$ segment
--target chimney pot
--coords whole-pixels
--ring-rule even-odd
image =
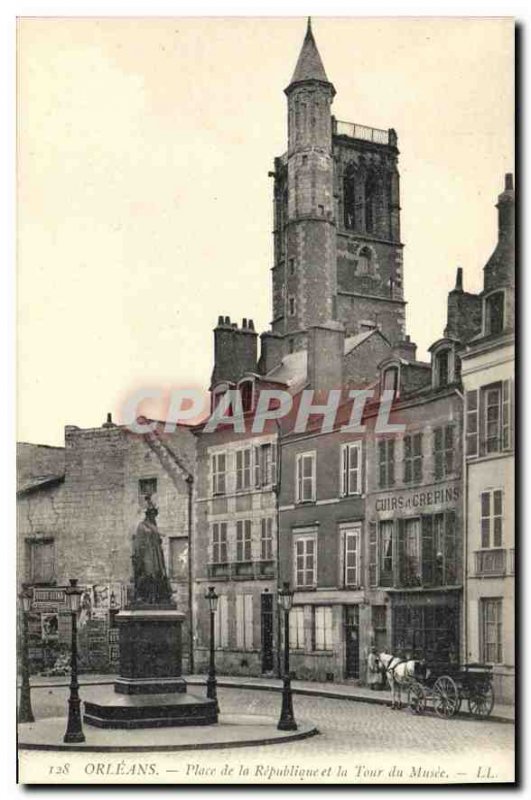
[[[513,178],[513,174],[508,172],[505,176],[505,191],[511,191],[514,189]]]
[[[463,271],[462,267],[458,267],[456,273],[456,277],[455,290],[462,291],[463,291]]]
[[[218,326],[222,326],[224,323],[224,317],[225,316],[221,315],[219,316],[218,317]]]
[[[255,330],[254,323],[252,319],[249,319],[248,321],[248,325],[249,329],[254,331]]]
[[[242,321],[242,328],[245,329],[247,328],[247,318],[243,318]]]
[[[231,323],[230,316],[225,316],[225,325],[231,325]]]

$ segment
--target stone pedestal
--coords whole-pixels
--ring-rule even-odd
[[[174,607],[141,607],[135,606],[118,613],[115,620],[119,626],[120,674],[114,685],[114,695],[102,696],[101,702],[85,702],[84,721],[95,726],[109,728],[131,728],[212,724],[218,721],[215,701],[187,695],[186,683],[181,674],[181,628],[184,614],[177,612]]]

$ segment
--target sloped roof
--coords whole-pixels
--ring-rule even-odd
[[[282,360],[280,364],[275,367],[265,376],[265,380],[275,382],[281,383],[296,391],[302,388],[307,379],[307,350],[301,350],[285,356]],[[387,341],[381,332],[377,329],[371,329],[344,339],[344,356],[350,355],[353,351],[373,335],[378,335]]]
[[[329,82],[313,35],[310,18],[308,24],[306,33],[293,76],[291,80],[290,85],[298,82],[310,80],[316,80],[324,82]]]
[[[21,495],[44,488],[51,488],[52,486],[63,482],[65,476],[63,472],[62,474],[50,475],[36,476],[20,485],[17,491],[17,495]]]

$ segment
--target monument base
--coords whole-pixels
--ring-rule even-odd
[[[140,728],[215,724],[218,720],[216,701],[187,695],[186,683],[181,674],[181,627],[184,616],[173,607],[167,606],[132,606],[118,613],[115,619],[119,627],[120,671],[114,686],[114,693],[109,690],[102,692],[101,700],[85,702],[84,721],[94,726],[106,728]]]

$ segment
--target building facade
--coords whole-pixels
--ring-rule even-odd
[[[506,175],[505,191],[498,197],[498,243],[484,270],[484,289],[481,295],[482,325],[479,334],[461,351],[462,377],[466,400],[465,453],[465,505],[467,574],[465,597],[465,655],[468,660],[490,663],[493,667],[495,692],[498,700],[514,702],[515,642],[514,607],[515,591],[515,476],[514,385],[515,363],[515,288],[514,221],[515,197],[512,175]]]
[[[132,536],[144,513],[147,494],[159,508],[158,524],[173,591],[180,610],[189,611],[189,487],[181,466],[194,473],[195,453],[193,437],[186,428],[178,428],[172,434],[140,436],[108,421],[101,428],[83,429],[68,425],[65,430],[65,448],[52,448],[55,463],[43,462],[42,447],[23,444],[19,446],[22,482],[18,492],[18,581],[29,585],[33,591],[33,607],[29,619],[31,667],[36,670],[51,670],[62,654],[68,651],[70,640],[70,620],[65,604],[64,588],[75,577],[84,591],[80,619],[80,668],[87,671],[112,671],[117,668],[118,650],[114,614],[130,599]],[[187,667],[190,648],[186,643],[183,656]],[[188,642],[189,632],[185,629],[182,642]],[[25,466],[26,462],[34,464],[33,471]]]

